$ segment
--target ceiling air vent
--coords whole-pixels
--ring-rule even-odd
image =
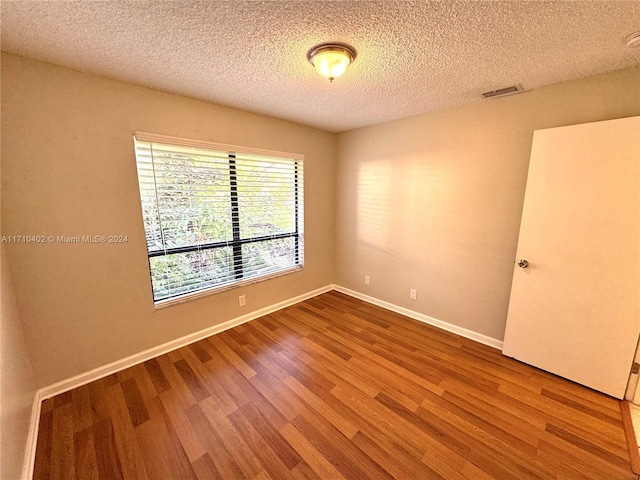
[[[520,92],[522,91],[522,87],[519,85],[515,85],[513,86],[507,87],[499,89],[492,91],[482,93],[483,98],[491,98],[508,95]]]

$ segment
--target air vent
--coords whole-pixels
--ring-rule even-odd
[[[522,87],[519,85],[515,85],[513,86],[507,87],[499,89],[492,91],[482,93],[483,98],[491,98],[508,95],[520,92],[522,91]]]

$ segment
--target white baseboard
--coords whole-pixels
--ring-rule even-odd
[[[502,350],[503,342],[494,338],[449,323],[409,309],[357,292],[341,286],[333,284],[333,289],[337,291],[364,301],[381,307],[433,326],[500,350]]]
[[[138,364],[200,340],[232,328],[260,317],[332,290],[332,284],[323,287],[249,313],[179,338],[105,365],[64,380],[43,388],[38,391],[41,400],[47,399]]]
[[[31,413],[29,429],[25,450],[25,455],[23,464],[22,475],[22,480],[29,480],[33,478],[36,448],[38,434],[42,400],[39,394],[39,391],[36,391],[34,396]]]

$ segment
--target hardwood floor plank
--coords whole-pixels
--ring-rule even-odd
[[[281,413],[279,409],[272,404],[251,382],[259,376],[252,377],[249,381],[242,375],[235,375],[229,380],[242,391],[245,398],[250,400],[238,404],[238,409],[248,404],[252,404],[259,409],[272,425],[277,429],[286,424],[288,420]],[[271,388],[276,388],[280,389],[285,388],[277,379],[273,379],[266,373],[259,378],[268,382],[275,382]]]
[[[485,409],[476,403],[469,402],[463,398],[450,392],[445,392],[441,397],[451,405],[455,405],[458,416],[465,418],[480,428],[498,438],[512,445],[517,446],[518,450],[525,452],[533,457],[535,455],[540,438],[543,433],[527,427],[518,421],[518,418],[509,414],[500,414],[500,410],[493,410]],[[503,425],[501,428],[495,425]]]
[[[267,346],[269,351],[279,352],[282,348],[278,339],[277,338],[277,330],[268,328],[261,323],[263,319],[257,319],[257,321],[248,323],[242,325],[243,329],[241,332],[243,337],[248,339],[252,345],[263,347]]]
[[[199,480],[227,480],[220,473],[215,465],[211,459],[208,453],[207,453],[192,463],[193,468]],[[226,478],[232,478],[231,476]]]
[[[44,414],[53,411],[54,407],[55,397],[53,397],[42,401],[41,408],[41,414]]]
[[[558,427],[580,438],[586,439],[602,449],[620,457],[626,458],[628,451],[627,446],[624,441],[620,438],[600,434],[596,435],[580,426],[570,421],[555,419],[550,419],[548,424]]]
[[[268,476],[275,479],[293,479],[291,472],[265,440],[265,438],[256,430],[255,425],[243,414],[251,404],[247,404],[240,409],[228,416],[228,418],[248,446],[259,461]],[[291,468],[295,467],[299,462],[298,460]],[[297,459],[301,457],[296,454]]]
[[[617,400],[501,355],[500,351],[333,291],[291,306],[44,401],[42,405],[33,479],[124,480],[222,479],[226,480],[339,479],[476,480],[634,480]]]
[[[618,410],[615,404],[607,401],[608,397],[602,393],[572,382],[568,382],[564,379],[548,372],[542,371],[533,367],[529,367],[531,372],[530,382],[540,387],[540,391],[544,389],[565,397],[568,399],[575,399],[580,403],[610,415],[617,415]]]
[[[519,450],[520,442],[513,444],[501,432],[485,431],[478,423],[485,425],[466,413],[461,409],[439,397],[433,396],[424,400],[416,414],[424,420],[437,426],[443,431],[447,432],[469,448],[469,454],[467,459],[489,474],[501,479],[511,479],[516,480],[524,478],[537,479],[553,479],[554,475],[541,464],[537,463],[532,459],[528,447],[524,452]],[[501,438],[495,437],[492,433],[498,433]]]
[[[215,347],[211,346],[209,350],[212,357],[212,361],[208,362],[205,366],[210,373],[214,380],[224,394],[227,401],[231,402],[234,406],[233,410],[239,406],[251,400],[241,388],[237,384],[233,379],[241,374],[234,366],[229,363]]]
[[[204,347],[205,340],[201,340],[191,344],[187,348],[193,352],[201,363],[205,363],[212,359],[205,346]],[[202,462],[208,463],[206,459]]]
[[[197,403],[197,401],[193,394],[173,363],[168,356],[164,355],[157,358],[157,362],[161,371],[171,387],[168,391],[172,394],[177,401],[186,407]],[[167,392],[162,392],[161,396]]]
[[[281,349],[284,348],[284,344],[293,343],[302,336],[298,333],[293,331],[285,325],[278,321],[276,316],[272,315],[258,319],[245,325],[250,332],[257,331],[267,338]]]
[[[239,480],[245,478],[245,474],[235,460],[222,440],[218,432],[206,417],[199,405],[194,405],[187,410],[187,415],[192,425],[195,434],[200,440],[207,451],[202,457],[194,462],[194,469],[197,471],[195,463],[201,463],[203,456],[207,464],[211,462],[210,466],[200,465],[205,470],[210,469],[217,473],[225,480]]]
[[[224,332],[218,336],[209,337],[208,340],[226,359],[231,364],[248,379],[258,374],[234,351],[230,347],[224,340]]]
[[[66,479],[71,480],[75,479],[75,463],[74,458],[75,452],[73,415],[74,410],[70,392],[69,395],[65,395],[65,401],[54,404],[52,429],[53,433],[51,454],[52,458],[52,468],[51,477],[54,479]]]
[[[466,462],[461,472],[464,479],[471,480],[494,480],[495,478],[482,470],[474,464],[470,462]]]
[[[169,390],[161,394],[153,399],[159,398],[162,406],[162,411],[172,430],[179,440],[179,442],[189,461],[192,462],[196,460],[206,453],[206,451],[200,440],[192,434],[192,428],[185,410],[194,405],[189,402],[184,402],[181,396],[177,394],[175,390]]]
[[[298,416],[292,423],[318,451],[336,467],[344,477],[351,480],[374,479],[382,478],[391,479],[391,475],[384,470],[359,449],[355,444],[350,445],[342,435],[329,424],[323,425],[319,429],[303,416]],[[316,422],[322,423],[319,418],[315,418]]]
[[[461,353],[465,354],[469,358],[475,359],[484,365],[489,364],[499,368],[504,372],[531,383],[535,383],[533,379],[535,368],[521,362],[515,361],[511,358],[502,355],[501,351],[472,341],[467,341],[462,343],[459,349]],[[540,388],[536,389],[539,393]]]
[[[146,362],[145,363],[139,364],[129,368],[127,371],[131,372],[131,378],[135,378],[138,389],[140,393],[143,398],[150,398],[157,395],[159,393],[156,389],[147,369],[145,366]]]
[[[603,421],[599,418],[593,417],[579,409],[573,408],[566,405],[551,398],[534,393],[511,384],[504,384],[499,387],[499,391],[496,395],[497,398],[514,404],[519,408],[532,414],[538,415],[543,419],[557,419],[562,420],[571,419],[571,422],[579,426],[588,431],[593,431],[608,437],[619,438],[622,427],[611,422],[607,421]],[[609,398],[610,402],[616,400]]]
[[[131,367],[120,371],[116,373],[117,378],[120,383],[128,379],[136,377]]]
[[[538,452],[538,458],[546,462],[546,464],[553,466],[561,473],[563,473],[571,478],[575,478],[577,472],[585,478],[592,480],[602,480],[606,479],[625,480],[635,480],[635,476],[630,469],[621,468],[593,455],[566,441],[550,434],[545,440],[541,441],[540,448]]]
[[[95,480],[99,480],[99,476],[93,434],[93,428],[90,426],[82,430],[76,431],[74,435],[74,447],[75,469],[75,474],[77,479]]]
[[[110,415],[109,409],[105,397],[104,392],[108,385],[100,379],[87,385],[89,393],[93,424],[94,424],[102,420],[109,419]]]
[[[129,378],[120,384],[121,386],[128,411],[133,427],[135,427],[149,420],[149,415],[138,388],[137,382],[135,378]]]
[[[354,417],[360,418],[363,423],[361,430],[367,433],[371,431],[372,425],[381,430],[393,440],[418,459],[422,458],[427,448],[432,448],[447,456],[453,454],[448,448],[432,438],[415,425],[394,413],[376,400],[364,395],[355,389],[342,386],[337,386],[330,393],[346,407]]]
[[[467,457],[469,453],[469,446],[452,437],[445,429],[440,429],[425,421],[413,412],[408,410],[385,394],[381,393],[374,399],[389,410],[437,441],[443,448],[439,448],[439,452],[442,456],[447,457],[452,465],[462,466],[465,463],[463,459]]]
[[[84,384],[84,386],[77,388],[70,392],[72,394],[73,414],[74,431],[77,432],[85,429],[91,426],[93,422],[93,418],[90,398],[90,391],[88,386]]]
[[[174,366],[193,395],[196,401],[200,401],[210,396],[208,391],[200,381],[184,358],[174,363]]]
[[[272,426],[269,420],[267,420],[261,411],[256,408],[253,404],[245,404],[237,410],[251,425],[259,434],[263,439],[265,443],[269,446],[289,471],[299,464],[302,460],[295,450],[283,439],[278,430]]]
[[[201,347],[206,351],[208,360],[204,363],[201,363],[198,356],[188,347],[183,352],[183,357],[190,367],[198,379],[206,389],[208,393],[226,414],[230,413],[235,410],[237,406],[220,383],[216,381],[217,373],[217,367],[212,358],[206,350],[204,346]]]
[[[73,400],[73,392],[69,391],[64,393],[63,393],[53,398],[54,405],[54,409],[57,408],[61,407],[72,402]]]
[[[164,391],[171,389],[171,386],[168,381],[161,369],[156,358],[144,362],[144,365],[155,388],[158,394]]]
[[[104,390],[105,398],[110,411],[116,449],[118,456],[124,480],[143,480],[148,478],[137,440],[135,436],[134,426],[144,423],[136,421],[140,418],[140,414],[135,415],[136,420],[135,424],[124,391],[124,384],[121,383],[110,386]],[[135,382],[135,378],[128,378],[124,383],[131,382]],[[143,405],[145,414],[147,412],[146,407]],[[142,402],[142,398],[137,400]],[[146,419],[149,420],[148,413]]]
[[[315,330],[308,327],[303,320],[296,319],[291,313],[291,309],[290,307],[271,314],[272,319],[277,319],[280,323],[279,328],[283,329],[295,337],[302,338]]]
[[[291,472],[293,476],[296,480],[321,480],[317,473],[307,464],[304,462],[300,462]]]
[[[288,308],[287,313],[295,318],[297,322],[307,325],[311,330],[305,336],[312,334],[313,332],[322,331],[327,327],[329,323],[324,319],[315,315],[307,309],[301,308],[300,304],[298,304]]]
[[[215,428],[226,447],[246,476],[250,478],[258,475],[262,473],[264,469],[257,456],[248,446],[227,415],[225,415],[209,398],[200,403],[203,412],[211,425]]]
[[[376,395],[382,390],[384,386],[377,377],[373,377],[365,375],[359,370],[357,366],[349,362],[335,362],[328,358],[315,359],[311,358],[308,362],[309,367],[320,375],[328,380],[334,385],[340,385],[346,383],[354,387],[372,397]],[[296,355],[292,352],[288,352],[289,358],[296,358]]]
[[[532,415],[526,410],[513,405],[511,401],[506,401],[502,398],[498,398],[496,395],[477,390],[472,387],[450,379],[446,377],[440,385],[445,391],[450,392],[464,398],[468,401],[493,411],[498,410],[514,417],[518,418],[520,423],[526,424],[526,427],[535,431],[544,431],[546,427],[547,423],[546,419],[536,415]]]
[[[414,382],[435,393],[441,392],[437,385],[446,377],[442,371],[430,364],[417,362],[412,358],[413,355],[395,355],[399,352],[394,353],[390,347],[385,348],[376,342],[369,350],[362,353],[368,361],[376,362],[396,372],[400,375]]]
[[[289,372],[281,364],[281,360],[275,356],[278,353],[273,351],[274,355],[265,354],[263,350],[248,345],[242,353],[254,359],[248,362],[257,373],[257,375],[264,376],[268,375],[269,376],[276,377],[279,381],[289,376]]]
[[[197,478],[180,440],[174,429],[159,397],[144,399],[151,419],[135,428],[135,432],[144,462],[145,469],[150,479],[171,479],[176,478],[189,480]],[[101,480],[110,478],[101,476]],[[169,395],[167,390],[163,395]]]
[[[298,453],[312,469],[322,479],[330,479],[341,480],[346,478],[335,468],[333,463],[322,455],[303,434],[291,424],[288,424],[281,429],[281,433],[288,442]]]
[[[601,458],[609,463],[616,465],[622,468],[627,468],[630,464],[628,458],[624,458],[585,439],[580,437],[552,424],[548,424],[546,431],[549,433],[568,442],[584,451]]]
[[[308,340],[314,343],[321,348],[323,348],[337,356],[343,360],[348,360],[352,358],[355,354],[355,352],[345,345],[341,343],[334,341],[330,338],[325,335],[324,338],[316,334],[312,334],[306,337]]]
[[[373,315],[367,313],[363,311],[354,311],[345,313],[342,316],[343,319],[359,327],[363,330],[373,330],[377,327],[384,330],[390,327],[389,323]]]
[[[590,417],[597,418],[605,422],[610,423],[617,427],[622,426],[622,421],[619,414],[619,411],[608,411],[608,409],[603,409],[592,406],[584,402],[579,402],[571,399],[559,394],[546,389],[542,389],[541,395],[549,398],[589,415]]]
[[[494,382],[500,384],[512,383],[536,393],[541,393],[541,387],[532,381],[532,377],[519,374],[515,375],[509,370],[499,366],[495,366],[492,362],[486,361],[479,362],[477,358],[459,349],[453,351],[444,349],[443,351],[435,352],[432,354],[445,363],[458,365],[466,374],[473,373],[478,367],[480,363],[482,365],[483,375]]]
[[[176,349],[178,350],[174,350],[167,353],[166,356],[171,363],[174,363],[179,361],[183,359],[181,352],[181,349]]]
[[[307,365],[301,364],[296,365],[296,362],[288,360],[282,360],[278,363],[286,369],[291,376],[295,378],[301,383],[314,392],[323,391],[328,391],[336,385],[317,371],[310,368]]]
[[[361,378],[375,378],[380,385],[380,390],[385,389],[395,392],[396,395],[401,397],[408,403],[415,403],[416,407],[434,389],[428,389],[422,386],[423,381],[419,379],[414,383],[415,376],[408,378],[400,373],[397,367],[392,369],[385,365],[376,362],[364,360],[360,358],[355,358],[350,361],[351,366],[356,370],[361,372]],[[441,389],[435,389],[439,393]]]
[[[115,480],[123,480],[123,476],[121,464],[116,445],[112,422],[111,418],[104,418],[93,425],[93,434],[95,445],[96,461],[100,478],[107,478]]]
[[[380,465],[384,465],[386,470],[395,478],[438,479],[443,478],[429,466],[419,461],[399,446],[387,438],[386,441],[378,442],[361,431],[359,431],[353,436],[353,441],[359,448]],[[376,437],[380,440],[380,435]]]
[[[315,412],[326,419],[346,437],[351,439],[358,431],[359,427],[345,416],[335,410],[297,380],[292,377],[288,377],[283,383],[286,385],[308,405]]]
[[[270,402],[273,407],[277,409],[285,420],[283,425],[289,422],[303,411],[305,410],[305,407],[296,396],[291,393],[289,387],[285,384],[276,379],[265,376],[256,376],[250,380],[253,386]]]

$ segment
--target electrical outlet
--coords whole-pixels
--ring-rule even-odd
[[[410,289],[409,299],[410,298],[412,300],[417,300],[417,290],[415,289]]]
[[[238,298],[238,302],[241,307],[246,305],[246,299],[245,295],[240,295]]]
[[[365,285],[370,285],[370,276],[366,275],[364,277],[364,281]]]

